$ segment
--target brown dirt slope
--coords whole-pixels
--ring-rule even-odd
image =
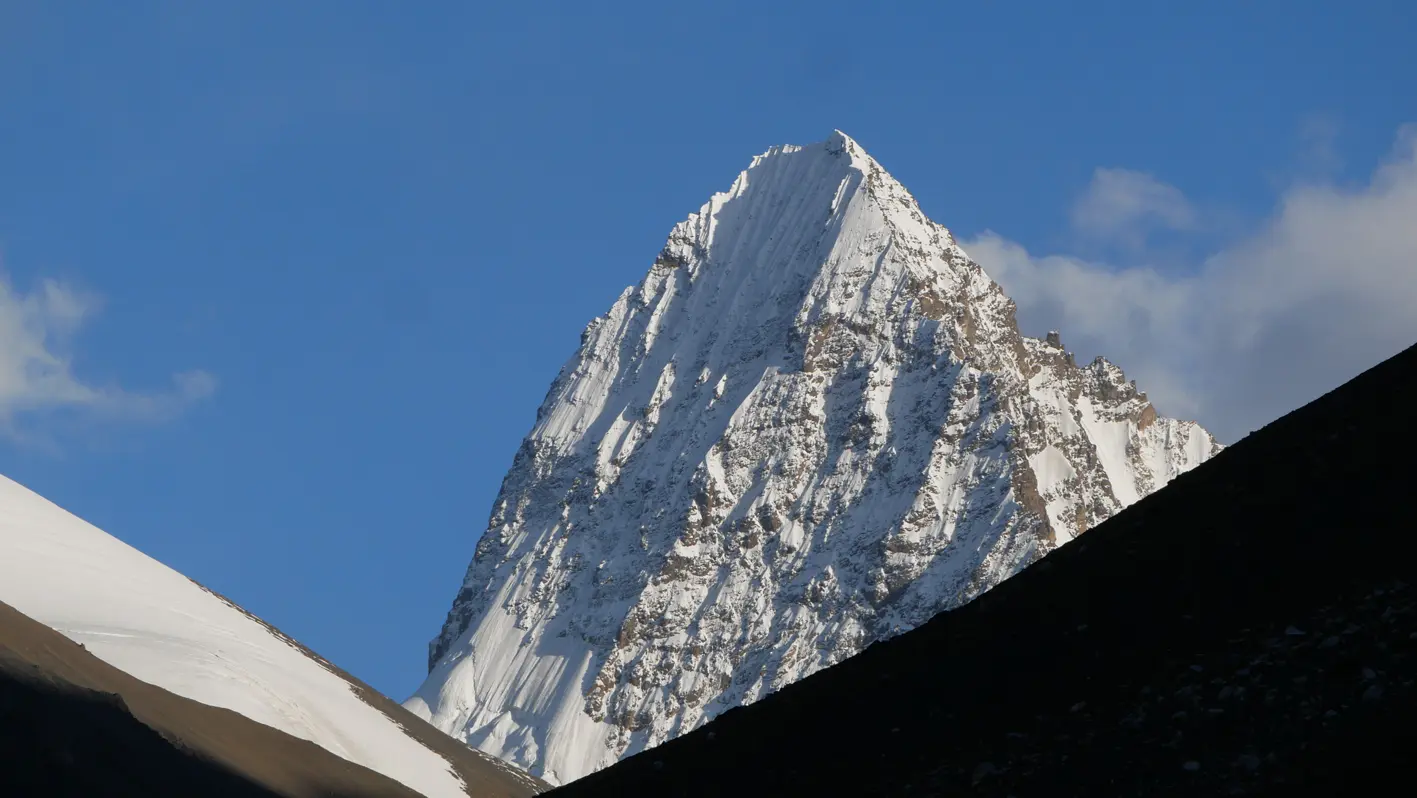
[[[1416,698],[1417,650],[1417,511],[1413,510],[1417,355],[1415,346],[1261,430],[973,602],[686,735],[552,792],[556,796],[838,795],[1171,796],[1384,794],[1417,774]]]
[[[237,713],[192,701],[138,680],[91,655],[78,644],[0,602],[0,796],[202,796],[318,798],[414,798],[418,794],[383,775],[347,761],[317,746],[253,721]]]

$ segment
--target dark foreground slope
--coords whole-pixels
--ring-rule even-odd
[[[138,680],[92,656],[79,645],[0,602],[0,795],[18,797],[109,796],[247,798],[415,798],[416,793],[387,777],[347,761],[319,747],[226,710],[200,704]]]
[[[1361,794],[1366,785],[1409,783],[1417,768],[1413,683],[1417,628],[1413,588],[1417,539],[1414,474],[1416,346],[1258,432],[975,601],[695,731],[553,792],[556,796],[837,795],[1159,796]]]

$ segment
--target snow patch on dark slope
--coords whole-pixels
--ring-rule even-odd
[[[1019,335],[1013,304],[945,229],[926,218],[911,195],[855,142],[839,132],[817,145],[773,147],[673,231],[645,278],[591,325],[553,385],[513,463],[444,628],[430,646],[430,676],[406,706],[450,734],[558,784],[695,728],[725,710],[749,703],[974,597],[1221,450],[1196,423],[1163,418],[1117,367],[1102,359],[1079,366],[1055,335],[1041,341]]]

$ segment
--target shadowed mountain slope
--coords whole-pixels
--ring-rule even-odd
[[[1412,508],[1414,428],[1409,421],[1417,388],[1416,346],[1255,433],[977,599],[744,708],[732,710],[702,728],[552,792],[557,796],[658,795],[1152,795],[1361,794],[1364,786],[1412,776],[1417,749],[1408,732],[1416,716],[1412,689],[1417,653],[1417,513]]]
[[[379,773],[426,798],[516,798],[535,794],[547,785],[501,761],[456,741],[241,607],[6,478],[0,476],[0,602],[77,643],[116,671],[208,707],[219,707],[297,739],[309,741],[327,753]],[[65,675],[64,680],[88,688],[88,683]]]
[[[82,646],[0,602],[0,794],[8,796],[200,796],[319,798],[413,798],[419,794],[387,777],[340,758],[318,746],[253,721],[237,713],[195,702],[138,680],[91,655]]]

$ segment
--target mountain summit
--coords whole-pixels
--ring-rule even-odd
[[[732,185],[676,226],[643,281],[587,327],[579,350],[561,370],[515,458],[443,630],[430,644],[430,676],[405,706],[447,732],[555,783],[566,782],[687,731],[979,595],[1045,554],[1217,453],[1220,445],[1196,423],[1162,418],[1119,368],[1100,358],[1079,366],[1055,334],[1042,341],[1019,335],[1014,305],[943,227],[927,219],[912,196],[853,140],[839,132],[815,146],[778,146],[757,157]]]

